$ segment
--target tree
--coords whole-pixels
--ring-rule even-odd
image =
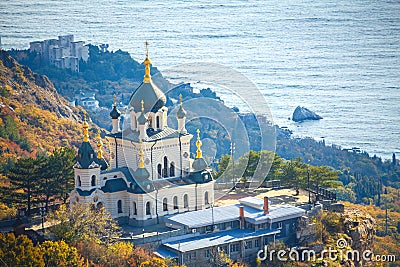
[[[133,258],[134,248],[132,243],[124,242],[115,242],[115,243],[108,245],[106,253],[107,253],[107,262],[109,266],[129,266],[129,261]]]
[[[68,210],[65,205],[61,205],[57,211],[50,213],[48,217],[50,221],[59,222],[59,223],[53,226],[50,230],[54,235],[56,239],[63,239],[69,244],[83,240],[89,240],[93,239],[103,243],[111,243],[117,240],[120,235],[120,228],[114,219],[112,219],[110,214],[102,207],[98,209],[94,209],[92,205],[81,203],[74,203]]]
[[[223,178],[227,177],[227,176],[231,177],[232,174],[229,176],[228,172],[232,172],[232,157],[229,155],[222,155],[218,165],[218,170],[214,176],[214,179]]]
[[[21,235],[17,237],[12,233],[6,234],[0,234],[0,264],[2,267],[4,263],[5,266],[37,266],[41,267],[45,266],[42,256],[39,249],[33,246],[32,242],[26,235]]]
[[[277,154],[274,154],[274,158],[271,166],[267,176],[265,180],[273,180],[280,179],[280,171],[282,167],[283,161]]]
[[[154,257],[150,260],[148,260],[143,262],[138,266],[141,267],[168,267],[164,260],[159,258]]]
[[[41,188],[46,197],[46,208],[48,205],[49,199],[52,197],[62,199],[65,205],[68,198],[68,195],[74,187],[74,175],[73,166],[76,161],[75,151],[71,148],[61,147],[54,150],[52,154],[46,158],[46,163],[43,169],[43,178],[41,182]]]
[[[41,252],[46,266],[47,267],[70,266],[77,266],[79,262],[79,256],[76,248],[68,245],[68,244],[61,240],[62,241],[45,241],[38,247]]]
[[[30,215],[33,198],[37,195],[38,182],[40,179],[42,163],[43,163],[42,159],[26,158],[21,158],[16,162],[15,166],[8,171],[7,176],[11,183],[13,191],[17,194],[18,198],[15,200],[20,203],[26,203],[27,207],[27,215]]]
[[[340,185],[341,184],[337,182],[339,172],[330,168],[326,166],[309,166],[310,178],[310,183],[313,183],[319,185],[317,186],[330,187],[336,187]]]
[[[306,180],[307,174],[307,165],[304,163],[302,163],[300,158],[296,158],[298,159],[291,159],[288,161],[284,162],[282,166],[280,175],[282,178],[283,185],[284,184],[297,187],[304,186],[304,181]]]

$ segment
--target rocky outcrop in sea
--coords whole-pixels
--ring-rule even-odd
[[[304,107],[298,106],[297,106],[293,114],[292,119],[292,120],[296,122],[300,122],[306,120],[319,120],[323,118],[314,112]]]

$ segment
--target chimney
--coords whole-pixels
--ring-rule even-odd
[[[268,198],[266,195],[264,198],[264,214],[269,214],[269,207]]]
[[[244,229],[244,207],[242,206],[239,207],[240,219],[240,229]]]

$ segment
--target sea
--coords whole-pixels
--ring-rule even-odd
[[[357,147],[373,155],[388,159],[395,153],[400,153],[400,0],[216,0],[212,1],[164,0],[160,1],[102,0],[2,0],[0,6],[0,29],[1,45],[3,49],[24,49],[29,47],[29,42],[55,38],[60,35],[73,34],[75,39],[94,44],[108,43],[110,51],[122,50],[127,51],[138,61],[143,61],[145,50],[144,40],[149,40],[149,53],[154,65],[162,72],[176,65],[194,62],[206,62],[219,64],[238,71],[254,83],[263,96],[258,101],[267,103],[275,123],[282,127],[287,127],[298,137],[310,137],[346,148]],[[298,123],[289,120],[296,106],[304,106],[322,116],[323,120]],[[230,93],[217,92],[228,105],[242,107],[232,99]]]

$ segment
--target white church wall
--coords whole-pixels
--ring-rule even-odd
[[[92,180],[92,176],[95,176],[95,183],[98,188],[99,182],[100,169],[98,166],[97,168],[87,169],[82,169],[76,168],[74,169],[75,179],[75,185],[83,190],[89,190],[94,187],[91,184]],[[79,179],[80,181],[80,187],[79,184]]]

